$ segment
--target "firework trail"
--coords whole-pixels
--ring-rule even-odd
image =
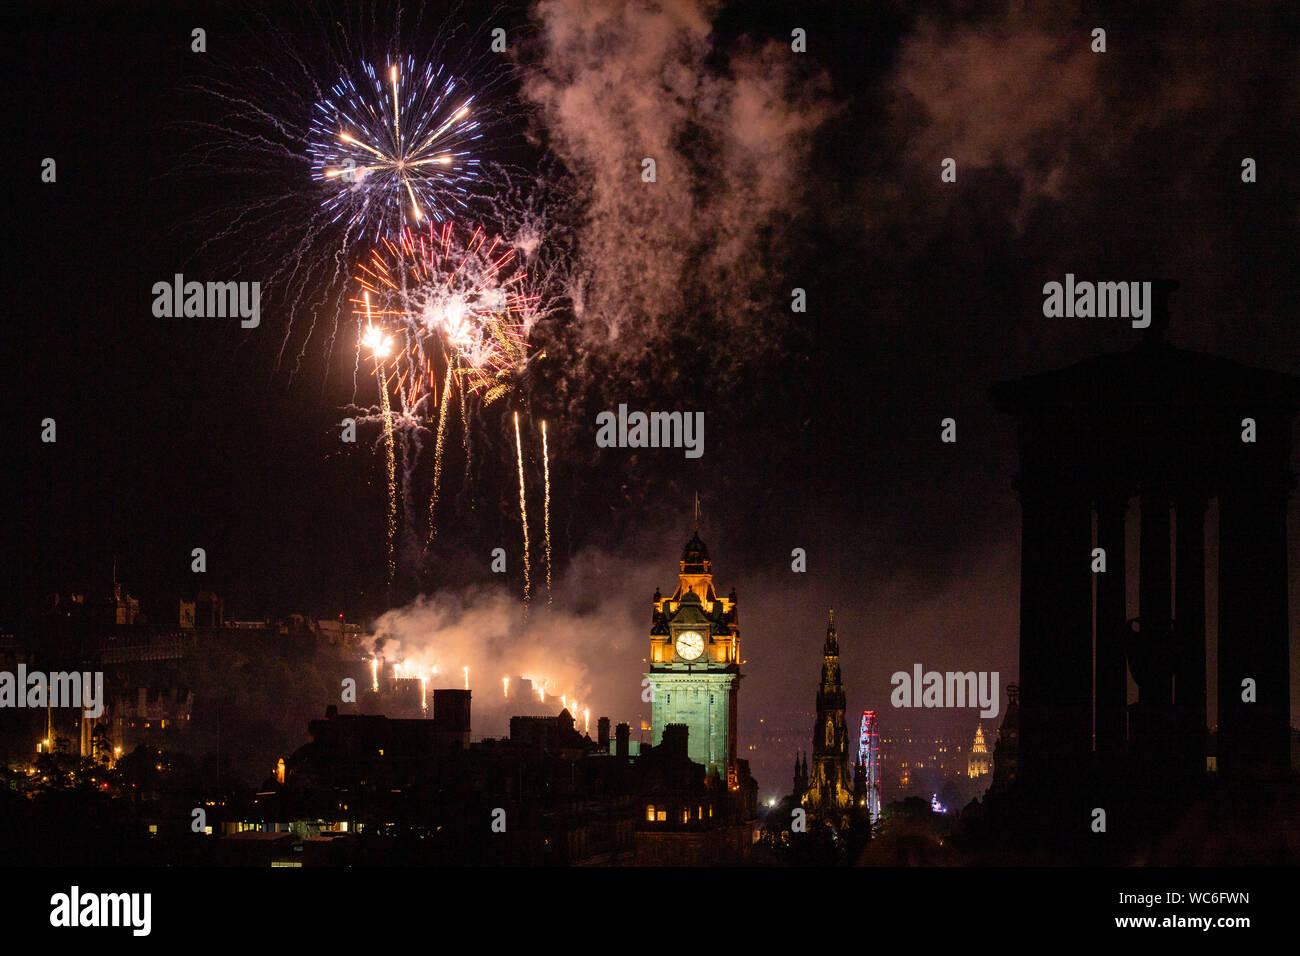
[[[448,432],[459,405],[468,482],[471,396],[484,408],[510,392],[528,360],[527,334],[537,320],[541,295],[534,288],[515,248],[479,227],[466,234],[449,221],[438,225],[430,221],[424,230],[403,229],[395,240],[385,236],[358,267],[356,279],[363,295],[351,300],[367,317],[401,329],[409,346],[395,360],[394,377],[405,426],[435,431],[432,487],[428,495],[429,522],[426,549],[436,540]],[[433,371],[436,362],[445,366],[440,401]]]
[[[460,389],[460,409],[462,433],[462,442],[464,457],[464,471],[462,481],[464,487],[469,487],[471,483],[472,456],[471,437],[469,418],[468,400],[466,390]],[[470,496],[470,509],[474,510],[476,503],[476,496]]]
[[[522,452],[517,411],[514,412],[514,421],[518,468],[520,509],[523,534],[524,600],[525,614],[529,603],[531,591],[531,575],[529,551],[529,540]]]
[[[388,565],[388,577],[390,584],[395,578],[396,571],[395,552],[395,542],[397,526],[397,496],[395,442],[393,433],[392,412],[388,397],[386,376],[381,372],[379,379],[381,393],[387,460],[388,508],[387,537]]]
[[[436,508],[440,486],[444,452],[447,415],[447,405],[451,398],[452,382],[452,358],[449,356],[447,361],[441,403],[439,410],[435,446],[434,472],[429,507],[429,534],[427,543],[431,545],[436,535]]]
[[[547,603],[548,608],[552,606],[551,551],[551,544],[549,520],[550,501],[549,459],[546,424],[544,419],[541,428],[542,434],[544,475],[544,532],[546,571]]]
[[[462,430],[462,442],[465,455],[465,480],[467,484],[470,476],[470,434],[466,392],[463,388],[460,392],[460,410]]]
[[[396,571],[395,552],[395,543],[397,524],[397,491],[395,441],[393,431],[393,414],[388,393],[388,377],[383,361],[392,349],[392,339],[380,329],[368,324],[363,341],[364,345],[370,349],[375,362],[375,373],[379,385],[387,460],[388,512],[388,553],[389,583],[394,580]],[[366,312],[370,314],[368,295],[366,301]]]

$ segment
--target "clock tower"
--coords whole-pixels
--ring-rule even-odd
[[[660,745],[667,724],[685,724],[688,728],[688,757],[727,781],[730,790],[738,788],[737,743],[737,692],[741,675],[738,648],[738,625],[735,590],[725,599],[716,595],[707,548],[698,535],[698,520],[694,534],[685,546],[680,563],[679,583],[673,595],[665,599],[657,589],[653,600],[648,679],[652,694],[652,745]]]

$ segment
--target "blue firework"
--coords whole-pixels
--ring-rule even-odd
[[[473,96],[445,67],[428,64],[418,68],[412,56],[403,63],[391,63],[381,72],[368,62],[362,64],[360,75],[342,77],[330,90],[329,97],[316,105],[310,129],[309,151],[313,177],[325,190],[323,206],[358,235],[368,233],[373,239],[398,235],[403,228],[448,220],[465,209],[470,187],[480,174],[480,162],[473,151],[483,132],[475,116]]]

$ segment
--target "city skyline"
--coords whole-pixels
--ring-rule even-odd
[[[1281,2],[1219,5],[1177,0],[1158,10],[892,0],[801,7],[772,0],[125,0],[108,6],[53,0],[11,10],[14,161],[8,288],[14,312],[0,334],[13,371],[0,502],[0,831],[19,866],[260,867],[482,866],[885,867],[985,868],[1286,866],[1300,859],[1300,494],[1300,323],[1299,12]],[[1080,896],[1097,916],[1143,904]]]

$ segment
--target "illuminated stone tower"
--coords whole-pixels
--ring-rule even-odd
[[[982,725],[977,725],[977,731],[973,745],[968,758],[968,767],[967,772],[970,779],[986,775],[990,772],[991,758],[982,731]]]
[[[682,553],[678,587],[669,599],[656,590],[653,601],[648,680],[652,693],[652,744],[660,745],[666,724],[688,725],[688,756],[735,788],[737,779],[737,692],[741,676],[738,649],[738,626],[735,590],[726,598],[719,598],[715,592],[707,548],[698,535],[698,513],[694,533]]]
[[[847,826],[853,814],[855,802],[853,796],[854,781],[848,766],[848,736],[845,718],[846,703],[840,668],[838,639],[831,610],[823,652],[824,657],[820,685],[817,696],[817,713],[813,730],[813,756],[802,804],[816,816],[841,827]]]

